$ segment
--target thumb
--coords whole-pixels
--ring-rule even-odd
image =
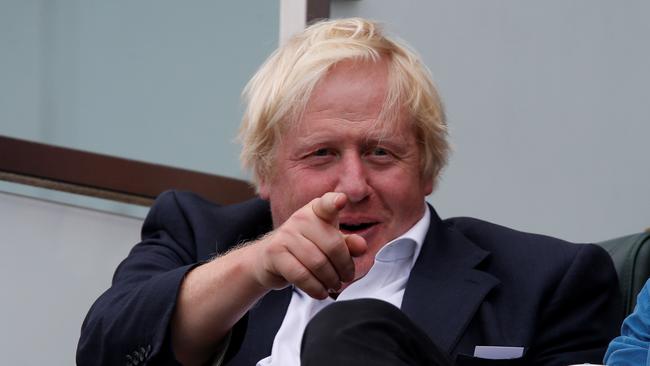
[[[367,244],[365,239],[359,235],[355,234],[351,234],[349,235],[345,235],[345,241],[351,256],[354,257],[358,257],[364,254],[368,250]]]

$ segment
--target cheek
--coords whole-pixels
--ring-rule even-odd
[[[402,198],[411,195],[416,195],[421,190],[419,185],[415,180],[410,172],[400,169],[396,169],[392,171],[380,171],[373,174],[370,183],[373,187],[376,190],[397,198],[398,196]]]
[[[271,203],[274,216],[283,221],[287,219],[294,212],[304,206],[312,200],[334,189],[335,185],[332,175],[307,171],[303,170],[301,171],[289,170],[276,180],[274,184],[268,186],[267,192]],[[262,192],[262,186],[260,186],[260,195]]]
[[[305,171],[300,174],[295,175],[291,187],[291,194],[297,197],[306,204],[313,199],[321,196],[326,193],[334,190],[336,186],[336,180],[335,175],[328,172],[321,172]]]
[[[409,171],[402,170],[389,174],[383,172],[374,176],[372,181],[372,185],[376,193],[381,196],[385,203],[392,207],[393,211],[405,211],[410,212],[415,206],[419,207],[424,199],[430,192],[431,185],[420,180],[419,175]]]

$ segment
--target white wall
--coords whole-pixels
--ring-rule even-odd
[[[332,2],[332,17],[362,16],[382,21],[388,30],[404,39],[420,52],[433,74],[446,105],[452,142],[455,150],[438,190],[431,199],[443,217],[463,215],[477,217],[527,231],[540,232],[576,241],[597,241],[639,231],[650,226],[650,66],[650,2],[640,0],[621,2],[585,0],[569,1],[472,0],[458,1],[426,0],[361,0]]]
[[[19,196],[0,193],[0,288],[2,292],[2,301],[0,305],[0,352],[4,365],[72,365],[83,319],[92,303],[110,284],[113,271],[134,244],[138,242],[141,220],[133,218],[53,203]]]

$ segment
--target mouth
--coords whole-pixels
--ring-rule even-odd
[[[339,225],[339,229],[342,233],[347,234],[358,234],[360,235],[366,233],[376,225],[379,223],[377,222],[370,222],[352,223],[348,223],[340,222]]]

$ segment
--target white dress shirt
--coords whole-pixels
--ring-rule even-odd
[[[390,303],[399,308],[402,302],[404,291],[412,268],[419,254],[430,223],[430,213],[425,203],[424,215],[414,226],[401,236],[388,243],[378,251],[375,257],[375,261],[369,272],[362,278],[352,283],[339,294],[336,300],[329,297],[323,300],[318,300],[310,297],[300,289],[294,288],[293,294],[284,319],[275,337],[272,348],[272,354],[258,362],[256,366],[300,366],[300,349],[303,333],[310,319],[326,306],[337,301],[364,298],[370,298],[379,299]]]

